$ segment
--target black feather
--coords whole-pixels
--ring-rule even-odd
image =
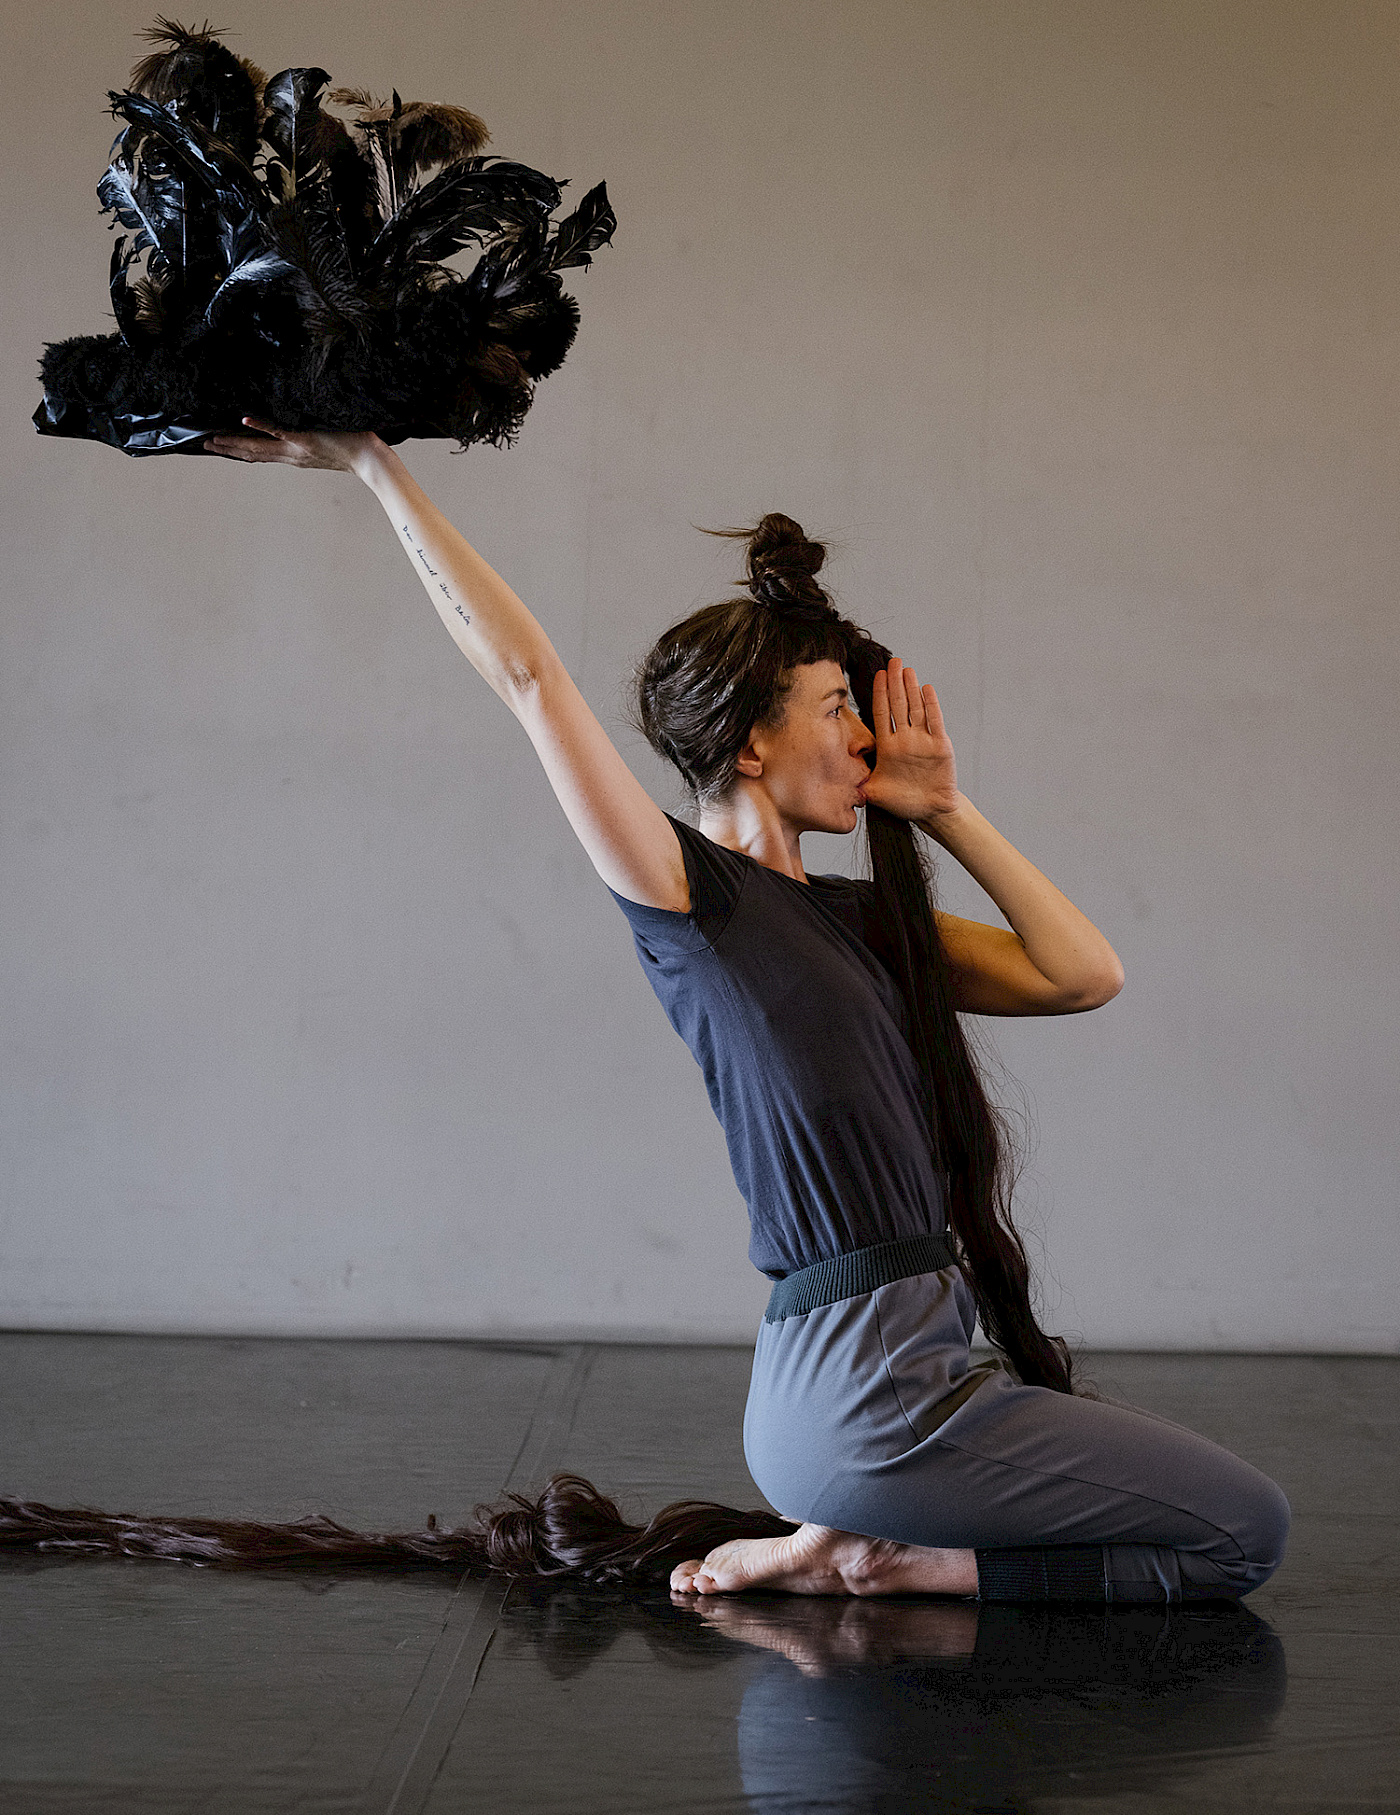
[[[141,338],[137,292],[127,281],[127,273],[140,252],[139,242],[129,245],[125,235],[119,235],[114,243],[109,272],[109,290],[120,337],[128,347],[135,347]]]
[[[562,288],[559,271],[584,266],[616,227],[602,184],[554,226],[562,190],[555,180],[522,164],[478,155],[486,128],[463,109],[415,103],[376,104],[363,90],[325,90],[330,77],[318,68],[289,69],[271,78],[226,50],[216,33],[160,19],[148,35],[157,46],[110,102],[125,126],[99,187],[101,205],[119,227],[108,278],[117,334],[51,344],[40,363],[46,395],[34,418],[42,433],[96,439],[138,454],[197,448],[205,435],[258,413],[294,428],[375,429],[389,441],[420,435],[505,444],[519,432],[537,381],[559,366],[577,333],[578,307]],[[358,110],[350,129],[322,105],[323,98]],[[471,245],[480,251],[465,274],[444,262]]]
[[[181,249],[178,260],[186,269],[219,260],[227,270],[248,255],[267,199],[252,166],[193,119],[180,119],[172,109],[128,92],[110,96],[113,113],[129,122],[118,143],[118,152],[97,190],[106,207],[119,200],[124,173],[135,170],[134,181],[127,183],[133,203],[150,203],[166,211],[157,218],[169,231],[160,244],[163,262],[176,263],[173,241],[178,228]],[[136,224],[117,211],[123,226]]]
[[[131,249],[133,257],[149,250],[155,269],[167,265],[178,267],[184,263],[185,219],[183,185],[163,164],[123,155],[115,159],[98,183],[96,190],[104,212],[112,213],[120,225],[135,234]]]
[[[349,143],[349,136],[339,122],[321,112],[318,98],[330,79],[328,72],[318,68],[289,68],[272,77],[264,87],[261,136],[283,168],[288,186],[284,194],[294,193],[300,181],[313,179],[323,168],[339,140]]]
[[[406,259],[437,264],[471,242],[481,244],[504,235],[514,236],[546,220],[560,200],[560,185],[527,166],[489,158],[472,158],[448,167],[404,201],[370,246],[370,256],[388,266]]]
[[[600,183],[585,196],[577,209],[558,223],[551,246],[549,269],[556,270],[571,267],[586,267],[592,263],[591,254],[610,241],[617,224],[615,215],[609,203],[605,185]]]

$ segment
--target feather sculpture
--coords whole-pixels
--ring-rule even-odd
[[[113,114],[125,124],[96,192],[117,229],[109,287],[118,333],[50,343],[40,365],[46,395],[33,416],[40,433],[98,440],[135,455],[198,450],[207,434],[238,429],[245,414],[266,417],[292,429],[375,430],[388,442],[427,436],[506,445],[517,435],[538,380],[559,368],[578,330],[578,306],[563,290],[560,272],[586,266],[617,225],[602,183],[557,222],[562,184],[524,165],[482,154],[487,128],[469,111],[336,88],[320,68],[289,69],[271,77],[230,51],[207,26],[193,30],[161,17],[145,35],[156,48],[132,71],[131,88],[109,95]],[[479,252],[465,274],[444,262],[471,246]]]

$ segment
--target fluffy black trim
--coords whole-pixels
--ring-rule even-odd
[[[118,333],[52,343],[40,363],[45,395],[33,418],[41,433],[98,440],[135,455],[195,450],[209,433],[237,428],[245,415],[266,416],[289,428],[375,430],[389,442],[423,436],[506,445],[518,434],[537,382],[560,366],[578,330],[578,309],[558,274],[585,265],[617,225],[601,183],[568,216],[555,220],[562,185],[530,167],[478,154],[486,129],[466,110],[416,103],[373,104],[361,91],[333,90],[330,98],[355,110],[347,124],[322,105],[329,76],[321,69],[290,69],[270,77],[224,48],[216,34],[160,19],[147,35],[162,48],[138,64],[131,89],[111,95],[112,112],[125,123],[97,195],[118,228],[109,280]],[[480,249],[474,268],[463,274],[443,262],[469,245]]]

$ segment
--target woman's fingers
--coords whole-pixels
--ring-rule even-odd
[[[914,669],[903,664],[899,658],[892,658],[887,669],[879,669],[873,679],[872,702],[873,729],[878,739],[908,731],[940,738],[946,735],[941,712],[935,689],[929,684],[920,684]]]
[[[881,705],[875,708],[875,716],[882,722],[875,727],[878,735],[881,729],[896,734],[908,725],[907,704],[902,676],[903,665],[898,658],[891,658],[888,667],[877,671],[874,681],[872,700],[878,699]]]
[[[241,422],[251,432],[247,434],[221,433],[209,436],[204,443],[205,450],[227,457],[253,461],[286,461],[288,455],[283,445],[283,437],[274,424],[257,418],[245,417]]]
[[[306,430],[286,430],[265,419],[246,417],[242,421],[249,433],[218,433],[206,438],[205,450],[214,454],[255,463],[279,463],[308,468],[352,470],[354,446],[366,439],[364,435]]]
[[[908,722],[912,729],[923,731],[927,728],[922,696],[915,671],[909,666],[903,669],[903,688]]]
[[[904,665],[898,657],[892,657],[888,667],[890,715],[896,732],[908,726],[908,705],[904,679]]]
[[[874,678],[872,702],[877,734],[883,727],[896,733],[907,730],[924,731],[931,728],[926,708],[925,694],[932,694],[932,689],[921,689],[915,671],[896,657],[892,657],[887,669],[878,670]]]
[[[872,714],[876,743],[875,760],[866,792],[867,802],[903,818],[918,820],[950,811],[958,800],[954,757],[934,687],[920,684],[916,672],[895,657],[873,677]]]
[[[284,453],[271,451],[267,443],[255,441],[252,437],[240,437],[227,435],[206,438],[204,451],[225,457],[254,462],[285,461],[287,457]]]
[[[888,735],[892,727],[890,718],[888,676],[883,668],[876,672],[872,686],[872,729],[878,742]]]

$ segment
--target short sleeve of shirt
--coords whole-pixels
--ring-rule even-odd
[[[687,913],[640,905],[609,889],[644,949],[701,950],[715,942],[735,910],[751,860],[714,843],[681,820],[666,815],[677,835],[683,856],[691,904]]]

